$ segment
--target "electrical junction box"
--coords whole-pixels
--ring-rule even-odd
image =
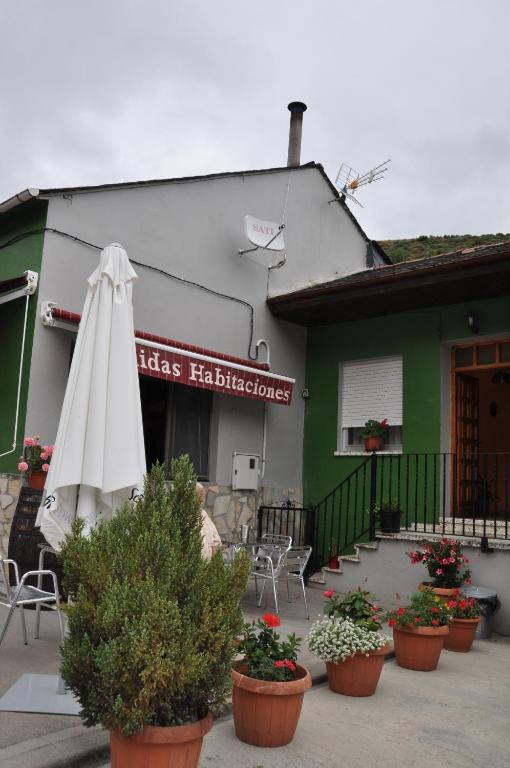
[[[259,455],[239,453],[233,453],[232,472],[232,489],[257,490],[259,482],[259,465],[260,457]]]

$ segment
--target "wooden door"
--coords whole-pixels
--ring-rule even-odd
[[[477,378],[463,373],[455,373],[455,448],[457,469],[456,498],[455,511],[463,517],[476,515],[478,502],[478,479],[479,475],[478,462],[479,440],[479,383]]]

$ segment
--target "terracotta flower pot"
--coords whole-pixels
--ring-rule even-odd
[[[47,476],[47,473],[41,470],[33,471],[28,478],[28,486],[33,489],[42,490],[44,489],[45,484]]]
[[[445,602],[453,599],[456,588],[447,588],[433,587],[431,582],[423,582],[418,585],[419,591],[425,591],[425,589],[432,589],[433,593],[439,597]]]
[[[396,625],[393,629],[394,646],[397,663],[401,666],[409,669],[421,671],[432,671],[437,667],[444,640],[449,631],[448,625],[433,627],[418,627],[411,629]]]
[[[328,567],[333,570],[338,570],[339,568],[339,564],[338,555],[337,555],[330,558],[328,563]]]
[[[459,652],[467,652],[470,650],[475,637],[476,630],[480,620],[479,618],[469,618],[465,619],[457,618],[452,618],[451,621],[448,634],[445,638],[443,647],[447,650]]]
[[[343,695],[359,697],[370,696],[375,693],[380,677],[386,655],[390,650],[390,645],[388,644],[382,648],[372,652],[367,657],[363,654],[357,654],[337,663],[327,662],[326,666],[329,686],[332,691]]]
[[[203,737],[212,727],[212,715],[208,713],[206,717],[192,724],[172,727],[164,727],[146,726],[142,732],[128,737],[122,737],[119,732],[110,732],[111,768],[167,768],[196,768],[202,747]]]
[[[369,452],[370,451],[379,450],[381,446],[381,436],[371,436],[369,437],[365,437],[364,440],[365,451]]]
[[[233,713],[236,735],[242,741],[256,746],[267,747],[283,746],[292,741],[297,727],[305,691],[311,687],[311,675],[305,667],[297,666],[295,679],[289,682],[276,682],[254,679],[242,673],[243,667],[242,662],[231,670],[233,686]]]

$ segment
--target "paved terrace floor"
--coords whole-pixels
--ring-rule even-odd
[[[355,699],[332,694],[326,685],[316,685],[306,696],[302,717],[295,741],[287,747],[274,750],[261,750],[237,742],[230,717],[217,721],[205,742],[200,768],[320,768],[347,764],[379,768],[394,768],[395,764],[412,764],[414,768],[428,768],[433,763],[449,768],[507,768],[510,764],[510,737],[508,733],[510,638],[495,637],[489,641],[477,641],[469,654],[443,652],[438,670],[433,673],[420,673],[402,669],[393,661],[386,662],[376,696],[365,699]],[[78,718],[1,712],[0,717],[0,768],[42,768],[77,764],[81,753],[92,747],[103,749],[107,739],[100,730],[83,729]],[[30,645],[22,645],[18,616],[12,623],[0,652],[0,695],[24,672],[56,674],[59,661],[57,623],[54,614],[43,612],[41,640],[30,640],[35,616],[31,610],[27,616]],[[293,601],[289,606],[283,587],[280,594],[281,632],[305,635],[312,621],[322,613],[323,588],[317,585],[307,590],[311,621],[306,621],[302,600],[296,587],[292,591]],[[254,588],[250,586],[242,604],[247,620],[259,617],[272,606],[268,590],[267,600],[258,610]],[[303,645],[302,660],[316,678],[325,672],[322,663],[311,656]],[[86,765],[107,768],[103,758]],[[0,607],[0,623],[5,617],[5,609]]]

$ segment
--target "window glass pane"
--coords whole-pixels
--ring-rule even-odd
[[[167,407],[169,388],[169,382],[146,376],[140,376],[139,378],[146,460],[148,471],[156,461],[165,464],[165,441],[167,417]]]
[[[506,342],[508,343],[502,343],[500,346],[500,358],[501,362],[510,362],[510,342]]]
[[[197,475],[201,479],[207,479],[208,473],[209,433],[212,393],[208,391],[183,385],[175,384],[173,398],[173,443],[171,451],[171,458],[176,458],[185,453],[189,455]]]
[[[473,347],[465,347],[463,348],[457,348],[455,351],[455,367],[465,367],[473,365]]]
[[[477,363],[480,365],[485,365],[495,363],[496,359],[496,344],[492,344],[490,345],[484,345],[477,348]]]

